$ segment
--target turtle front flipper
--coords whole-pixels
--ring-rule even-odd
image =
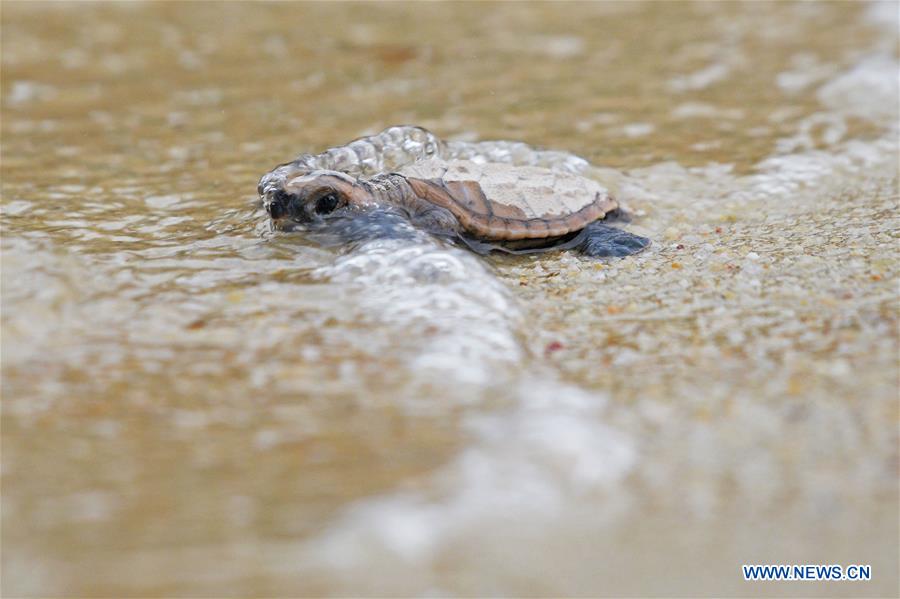
[[[650,239],[630,233],[624,230],[606,225],[595,221],[586,226],[580,235],[581,243],[576,247],[579,251],[588,256],[595,257],[622,257],[637,253],[650,245]]]

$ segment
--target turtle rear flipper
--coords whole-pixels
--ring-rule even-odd
[[[576,248],[587,256],[596,257],[622,257],[637,253],[650,245],[650,239],[633,234],[621,229],[596,222],[592,222],[583,229],[581,237],[582,241]]]

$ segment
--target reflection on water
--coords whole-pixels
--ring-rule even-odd
[[[369,594],[744,594],[740,563],[871,563],[875,580],[854,586],[804,585],[803,593],[897,595],[897,72],[895,3],[414,5],[184,3],[63,5],[5,4],[2,15],[2,555],[4,595]],[[317,152],[397,123],[418,123],[449,139],[448,146],[488,156],[498,147],[477,140],[514,140],[585,156],[584,172],[612,188],[637,217],[627,228],[655,241],[646,252],[623,260],[598,262],[569,253],[487,259],[424,235],[335,245],[302,233],[272,231],[255,195],[259,175],[302,152]],[[796,595],[797,587],[772,585],[751,591]]]

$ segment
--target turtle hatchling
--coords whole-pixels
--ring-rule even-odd
[[[594,257],[627,256],[648,247],[650,240],[605,223],[622,218],[618,203],[600,183],[576,173],[587,163],[571,154],[537,150],[516,142],[445,142],[420,127],[399,126],[317,155],[302,155],[262,176],[258,189],[263,205],[278,230],[302,229],[349,235],[364,229],[370,235],[389,235],[397,229],[383,223],[397,223],[438,236],[457,240],[480,254],[499,251],[515,254],[571,249]]]

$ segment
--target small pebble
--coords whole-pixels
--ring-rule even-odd
[[[544,354],[547,356],[551,355],[551,354],[564,348],[563,344],[558,341],[554,341],[546,345]]]

